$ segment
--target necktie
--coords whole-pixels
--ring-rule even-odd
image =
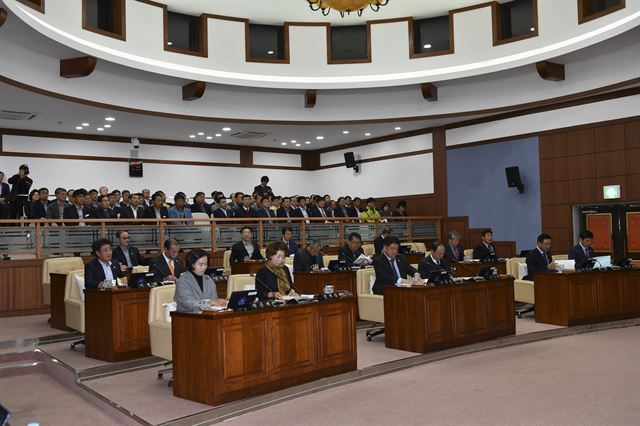
[[[588,248],[585,247],[584,249],[584,253],[587,258],[589,256],[588,252]]]
[[[542,255],[544,257],[546,265],[547,264],[548,265],[549,263],[548,258],[546,254],[546,253],[543,252]]]
[[[458,256],[458,251],[456,246],[454,249],[453,247],[453,251],[454,257],[457,261],[459,257]]]
[[[176,274],[175,273],[173,261],[172,259],[167,259],[167,263],[169,270],[171,274],[172,275]]]
[[[396,279],[400,278],[396,269],[395,260],[393,259],[390,260],[390,265]]]
[[[324,209],[320,209],[321,215],[322,217],[326,217],[326,211],[325,213]]]

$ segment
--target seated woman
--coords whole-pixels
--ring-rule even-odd
[[[216,287],[214,282],[211,277],[205,274],[208,264],[208,255],[203,249],[194,249],[188,255],[186,259],[187,272],[182,273],[176,283],[174,300],[177,304],[177,312],[195,312],[200,311],[201,301],[208,298],[213,306],[226,306],[226,300],[218,298]]]
[[[297,297],[298,295],[293,285],[290,273],[284,262],[288,252],[287,246],[282,240],[268,245],[266,249],[266,255],[267,261],[264,266],[256,273],[256,287],[259,299],[282,299],[285,295]]]

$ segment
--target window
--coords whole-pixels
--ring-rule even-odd
[[[24,4],[42,13],[44,13],[45,3],[44,5],[45,0],[17,0]]]
[[[328,49],[330,55],[328,63],[349,63],[370,62],[370,33],[368,25],[360,25],[358,26],[346,26],[328,27],[329,35],[328,39],[329,44]]]
[[[202,23],[206,18],[198,16],[189,15],[168,11],[166,16],[167,36],[165,50],[174,51],[180,53],[184,53],[203,54],[205,45],[203,38],[204,31]]]
[[[125,38],[125,0],[83,0],[83,28],[100,34],[124,40]]]
[[[537,0],[515,0],[505,3],[494,3],[493,6],[494,45],[520,40],[538,35],[537,22]]]
[[[411,38],[412,44],[411,57],[422,57],[442,54],[453,53],[453,35],[452,20],[449,15],[418,20],[409,20]]]
[[[252,24],[248,24],[246,61],[269,62],[288,63],[288,28],[281,26],[264,25]]]
[[[619,10],[625,8],[625,0],[578,0],[578,6],[579,22],[580,24],[601,17]]]

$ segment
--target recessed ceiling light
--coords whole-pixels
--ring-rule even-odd
[[[295,140],[291,140],[290,143],[294,144],[298,141]]]
[[[206,139],[209,140],[213,139],[213,137],[211,136],[206,136]]]
[[[345,130],[341,132],[343,133],[341,134],[346,134],[344,135],[351,133],[347,130]]]
[[[83,128],[84,127],[87,127],[91,124],[87,123],[82,123]]]
[[[197,136],[193,134],[188,136],[190,137],[188,138],[194,138]]]
[[[302,144],[298,143],[294,145],[297,147],[300,147],[301,145]]]
[[[266,52],[270,55],[273,55],[274,53],[274,51],[272,50],[270,50]]]
[[[204,135],[204,132],[198,132],[197,135],[202,136]]]
[[[216,137],[220,137],[223,136],[219,133],[216,133],[215,135]]]
[[[110,124],[106,124],[102,126],[105,128],[111,128],[111,125]]]
[[[74,128],[77,130],[81,130],[84,128],[82,126],[78,126]]]
[[[535,29],[534,27],[531,27],[530,30],[531,31],[533,32]]]
[[[116,120],[115,119],[114,117],[106,117],[105,120],[106,121],[112,122]]]
[[[427,43],[428,44],[424,44],[423,47],[425,49],[429,49],[433,46],[431,44]]]
[[[401,130],[401,127],[398,126],[393,129],[395,130]]]
[[[310,141],[306,141],[305,144],[311,144],[311,142]]]
[[[368,132],[363,135],[367,136],[371,136],[371,133]]]
[[[172,46],[173,43],[170,41],[168,41],[167,44],[168,46]]]
[[[98,130],[96,131],[104,131],[104,128],[100,127],[96,129]]]
[[[231,128],[229,127],[225,127],[221,129],[225,132],[227,132],[231,130]]]
[[[316,139],[319,140],[323,140],[324,138],[324,136],[316,136]]]
[[[281,142],[281,145],[286,146],[287,144],[287,142]]]

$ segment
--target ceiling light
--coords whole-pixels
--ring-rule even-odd
[[[168,46],[172,46],[174,44],[170,41],[168,41],[167,44]]]
[[[399,127],[395,127],[394,130],[401,130],[401,127],[397,126]]]
[[[110,124],[106,124],[102,126],[105,128],[111,128],[111,125]]]
[[[342,0],[307,0],[312,11],[320,11],[323,16],[327,16],[331,9],[338,11],[343,18],[346,13],[357,12],[358,17],[362,15],[364,9],[368,6],[375,12],[379,11],[381,6],[384,6],[388,4],[389,0],[348,0],[350,1]]]
[[[87,127],[91,124],[87,123],[82,123],[83,128],[84,127]]]
[[[204,135],[204,132],[198,132],[197,135],[202,136]]]
[[[301,145],[302,144],[298,143],[294,145],[297,147],[300,147]]]
[[[220,137],[223,136],[219,133],[216,133],[215,135],[216,137]]]
[[[74,128],[77,130],[81,130],[84,128],[82,126],[78,126]]]
[[[213,137],[211,136],[206,136],[206,139],[209,140],[213,139]]]
[[[346,134],[344,135],[351,133],[347,130],[345,130],[341,132],[343,133],[341,134]]]
[[[324,136],[316,136],[316,139],[319,140],[323,140],[324,138]]]
[[[310,141],[306,141],[305,144],[307,144],[307,145],[312,143]]]
[[[221,129],[223,130],[221,131],[227,132],[231,130],[231,128],[229,127],[225,127]]]
[[[98,130],[96,131],[104,131],[104,128],[100,127],[96,129]]]
[[[367,136],[371,136],[371,133],[368,132],[363,135]]]
[[[427,43],[428,44],[424,44],[423,47],[425,49],[429,49],[433,46],[432,45]]]
[[[287,144],[287,142],[281,142],[281,145],[286,146]]]
[[[190,137],[188,138],[194,138],[197,136],[193,134],[188,136]]]
[[[293,144],[294,144],[298,141],[294,140],[289,141]]]
[[[267,50],[267,54],[272,55],[274,54],[274,51],[273,50],[269,50],[268,52]]]
[[[531,27],[530,30],[532,32],[536,29],[533,27]]]
[[[115,119],[114,117],[106,117],[105,120],[106,121],[112,122],[116,120]]]

